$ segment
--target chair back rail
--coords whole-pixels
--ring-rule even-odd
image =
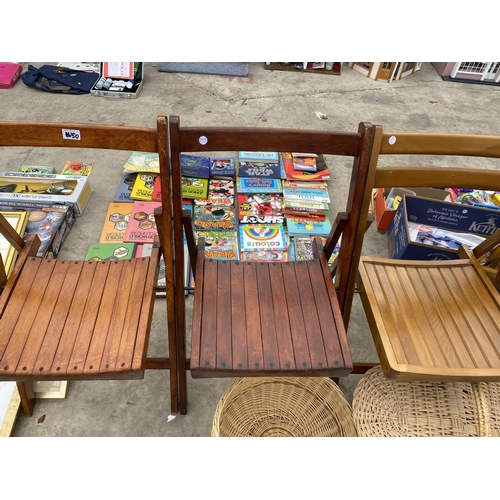
[[[113,149],[135,151],[158,152],[157,130],[153,128],[125,126],[70,123],[1,122],[0,127],[0,146],[64,147],[75,148]],[[80,139],[63,138],[64,131],[78,131]]]

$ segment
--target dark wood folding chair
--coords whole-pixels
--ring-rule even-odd
[[[357,133],[253,128],[179,127],[179,117],[170,117],[169,126],[172,170],[176,267],[176,300],[179,361],[180,413],[187,412],[186,370],[190,369],[192,377],[275,376],[346,376],[352,371],[352,361],[345,328],[349,318],[358,262],[370,201],[366,200],[366,210],[362,205],[372,141],[372,125],[361,123]],[[204,153],[214,151],[241,151],[302,151],[352,157],[353,164],[350,188],[345,212],[339,213],[323,249],[319,239],[315,240],[315,259],[307,262],[258,263],[205,259],[203,238],[195,243],[192,225],[185,224],[191,261],[195,275],[195,285],[190,360],[186,356],[185,298],[183,292],[183,237],[180,153]],[[335,286],[327,262],[341,234],[342,238],[341,250],[334,270]],[[366,218],[359,224],[362,212]]]
[[[25,243],[4,218],[0,216],[0,231],[19,253],[15,267],[4,285],[0,300],[0,380],[17,381],[24,411],[28,416],[33,413],[34,397],[30,382],[53,380],[142,379],[146,369],[170,370],[171,413],[178,413],[178,401],[173,278],[173,256],[170,184],[166,181],[162,187],[162,209],[155,214],[159,234],[150,257],[116,261],[71,261],[35,257],[41,240],[35,235],[30,236]],[[0,122],[0,146],[70,147],[152,152],[159,153],[160,168],[164,178],[168,179],[167,132],[166,117],[158,116],[156,128],[58,123]],[[161,255],[165,262],[169,358],[147,358],[147,351]],[[79,130],[80,140],[64,140],[62,130]]]
[[[495,287],[500,283],[500,277],[493,268],[480,266],[482,257],[497,254],[500,237],[500,231],[496,231],[472,251],[465,246],[461,247],[456,260],[408,260],[361,257],[359,271],[361,296],[383,371],[387,377],[402,380],[486,382],[500,380],[500,295]],[[370,178],[365,196],[369,196],[373,187],[410,187],[471,188],[496,191],[500,189],[500,171],[496,168],[466,168],[443,166],[411,166],[377,167],[377,157],[384,155],[384,163],[389,161],[385,155],[412,155],[428,156],[434,155],[500,158],[500,137],[458,134],[414,133],[383,133],[382,127],[376,126]],[[495,254],[489,253],[496,247]]]

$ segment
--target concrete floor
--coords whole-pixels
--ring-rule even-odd
[[[108,99],[86,95],[56,95],[35,90],[18,81],[13,89],[0,91],[1,120],[118,124],[154,127],[156,115],[179,115],[182,126],[251,126],[356,131],[360,120],[383,125],[386,131],[423,131],[478,134],[500,134],[496,112],[500,103],[500,87],[444,82],[429,63],[423,63],[421,70],[414,75],[390,84],[371,80],[345,66],[340,76],[265,70],[263,63],[250,63],[249,77],[245,78],[158,72],[155,63],[145,63],[144,88],[136,100]],[[140,381],[69,382],[66,399],[38,399],[33,417],[27,418],[20,412],[12,436],[209,436],[216,404],[232,379],[193,380],[188,373],[189,406],[187,415],[169,418],[168,372],[151,371]],[[2,148],[2,170],[16,170],[22,165],[54,165],[58,173],[67,159],[93,161],[95,166],[91,176],[94,193],[82,216],[78,218],[60,254],[60,258],[83,258],[89,244],[98,241],[107,204],[112,200],[128,153],[90,150],[51,150],[39,148]],[[377,357],[360,303],[356,296],[348,330],[354,361],[377,361]],[[333,198],[331,214],[343,208],[349,179],[349,165],[327,160],[332,169],[337,168],[329,185]],[[150,355],[166,355],[165,302],[159,301],[154,317]],[[371,227],[366,237],[363,253],[385,255],[387,251],[386,238]],[[349,401],[360,376],[348,376],[339,384]],[[318,110],[329,118],[323,121],[316,116]]]

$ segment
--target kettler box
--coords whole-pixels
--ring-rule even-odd
[[[142,88],[144,75],[143,62],[100,62],[100,78],[94,85],[91,90],[91,95],[106,97],[132,99],[137,98]]]

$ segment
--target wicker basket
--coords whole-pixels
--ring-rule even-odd
[[[356,436],[356,431],[352,416],[352,410],[342,392],[334,382],[327,378],[309,377],[287,378],[240,378],[231,384],[222,396],[217,406],[213,421],[212,437],[275,437],[300,436],[304,437],[327,436]]]
[[[413,382],[391,381],[384,376],[380,365],[369,370],[358,383],[353,396],[353,416],[359,436],[476,436],[500,436],[500,383],[437,382]]]

